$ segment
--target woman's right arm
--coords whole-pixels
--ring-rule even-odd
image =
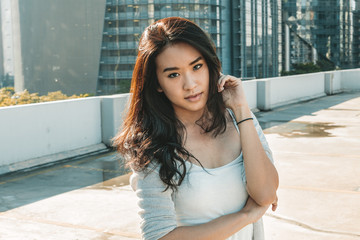
[[[188,239],[195,240],[222,239],[226,239],[234,234],[249,224],[254,223],[263,216],[266,211],[268,207],[260,206],[252,199],[249,197],[247,203],[243,209],[238,212],[222,216],[211,221],[210,222],[194,226],[178,227],[160,239],[163,240],[171,240]]]
[[[159,177],[158,171],[156,169],[147,175],[141,172],[134,172],[131,178],[131,184],[139,199],[140,215],[142,220],[141,227],[143,239],[148,240],[155,240],[160,239],[164,240],[173,239],[226,239],[240,230],[244,227],[260,219],[266,211],[269,206],[261,207],[255,201],[249,198],[244,208],[238,212],[222,216],[207,223],[191,226],[187,226],[177,227],[175,209],[171,194],[171,190],[164,191],[165,186]]]

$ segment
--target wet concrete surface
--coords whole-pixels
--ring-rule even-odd
[[[330,96],[303,103],[285,107],[266,113],[261,113],[260,121],[272,126],[264,130],[273,152],[280,178],[280,187],[278,191],[279,201],[278,210],[274,213],[269,211],[266,220],[267,225],[266,230],[270,239],[360,239],[360,130],[360,93],[348,93]],[[276,121],[276,116],[279,116],[280,121]]]
[[[284,137],[291,138],[306,137],[313,137],[318,138],[325,137],[329,137],[336,136],[329,131],[336,128],[343,128],[346,126],[340,125],[336,125],[332,123],[326,122],[312,122],[314,123],[296,121],[292,121],[287,123],[280,123],[282,124],[271,122],[270,124],[276,125],[267,129],[266,123],[264,129],[266,130],[265,134],[278,134]]]
[[[83,157],[51,166],[34,169],[30,169],[0,176],[0,212],[2,212],[57,195],[99,183],[107,183],[116,177],[126,174],[128,170],[119,156],[113,152],[108,152],[95,155]],[[117,187],[122,183],[116,183]],[[129,184],[124,181],[123,185]]]
[[[340,94],[278,108],[268,112],[260,112],[256,114],[263,128],[273,153],[280,178],[280,186],[278,191],[279,205],[276,213],[269,210],[264,217],[266,240],[301,240],[306,239],[315,240],[349,240],[360,239],[360,92]],[[85,239],[140,239],[138,210],[136,197],[128,184],[130,175],[117,154],[112,151],[44,168],[4,176],[0,176],[0,239]]]

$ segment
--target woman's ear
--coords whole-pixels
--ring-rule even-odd
[[[157,89],[158,92],[163,92],[162,88],[159,86]]]

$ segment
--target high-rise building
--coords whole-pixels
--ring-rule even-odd
[[[3,78],[5,74],[4,71],[4,62],[3,45],[3,39],[2,41],[3,36],[2,31],[2,27],[1,27],[0,36],[0,88],[4,87]],[[1,0],[0,3],[0,26],[3,26],[2,25],[2,17],[1,4]]]
[[[223,0],[198,0],[194,1],[184,0],[180,1],[168,0],[107,0],[104,26],[98,87],[97,94],[107,94],[124,91],[130,82],[135,61],[137,44],[141,34],[146,26],[159,19],[172,16],[185,17],[195,22],[202,28],[209,33],[217,48],[217,53],[222,62],[223,72],[244,78],[257,78],[278,76],[281,69],[282,53],[281,44],[281,0],[249,0],[243,1]]]
[[[46,94],[50,91],[56,91],[60,90],[68,95],[84,93],[95,93],[97,84],[104,15],[105,5],[105,0],[88,0],[84,1],[62,0],[11,0],[11,10],[13,42],[15,87],[16,91],[21,91],[25,89],[42,94]]]
[[[228,21],[223,24],[231,25],[223,32],[227,41],[224,46],[230,47],[231,51],[224,51],[223,58],[231,59],[227,62],[231,67],[230,74],[244,78],[262,78],[278,76],[282,66],[282,52],[281,45],[282,41],[281,30],[281,0],[234,0],[228,2],[227,7],[223,9],[223,14],[228,17],[223,17]]]
[[[11,85],[9,79],[13,79],[14,72],[13,61],[13,46],[12,21],[11,4],[11,0],[0,0],[0,27],[1,25],[0,37],[0,87],[4,87],[13,85],[13,81]]]
[[[353,15],[353,23],[354,29],[353,44],[354,68],[360,68],[360,0],[356,0],[355,3],[356,4],[354,8]]]
[[[287,21],[291,16],[296,16],[297,9],[296,4],[297,0],[282,0],[283,17],[283,21]]]
[[[353,46],[354,29],[353,22],[354,1],[350,0],[300,0],[292,1],[288,0],[283,6],[284,10],[284,23],[297,27],[292,27],[296,34],[316,49],[318,55],[326,58],[331,61],[337,66],[343,68],[351,68],[355,66]],[[296,12],[293,11],[296,6]]]
[[[283,58],[283,71],[290,71],[294,69],[294,64],[305,63],[309,63],[311,62],[316,63],[317,57],[316,50],[310,42],[300,37],[298,34],[299,25],[297,24],[295,16],[297,11],[296,4],[296,0],[282,0],[282,24],[283,42],[282,46]]]
[[[171,0],[106,0],[106,8],[101,52],[101,56],[97,94],[108,94],[127,91],[132,75],[137,53],[137,47],[139,39],[146,26],[161,18],[175,16],[184,17],[195,22],[206,31],[208,32],[215,43],[221,56],[221,33],[220,26],[221,22],[220,5],[220,0],[197,0],[193,1],[187,0],[181,0],[177,1]]]
[[[278,76],[281,69],[282,56],[281,43],[281,7],[280,0],[163,0],[88,0],[84,1],[62,0],[5,0],[11,2],[13,40],[15,87],[17,91],[27,89],[31,92],[38,92],[43,95],[50,91],[60,90],[67,94],[91,93],[101,95],[128,91],[136,58],[138,41],[145,27],[159,19],[172,16],[184,17],[195,22],[208,33],[214,42],[225,73],[244,78],[258,78]]]
[[[284,23],[283,26],[284,31],[283,38],[284,42],[283,47],[283,57],[284,71],[289,71],[294,70],[295,64],[311,63],[316,63],[317,59],[317,55],[316,50],[311,44],[302,38],[298,36],[297,32],[294,28],[296,29],[297,25],[292,25],[288,23]]]

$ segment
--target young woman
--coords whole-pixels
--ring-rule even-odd
[[[185,19],[173,17],[160,20],[147,27],[141,37],[131,85],[131,100],[127,116],[119,133],[114,142],[118,149],[128,161],[133,170],[131,184],[139,199],[142,233],[144,239],[263,239],[262,223],[258,221],[272,203],[274,211],[277,203],[276,191],[278,186],[278,174],[273,164],[270,150],[258,122],[248,106],[240,79],[220,74],[220,63],[213,44],[207,35],[194,23]]]

